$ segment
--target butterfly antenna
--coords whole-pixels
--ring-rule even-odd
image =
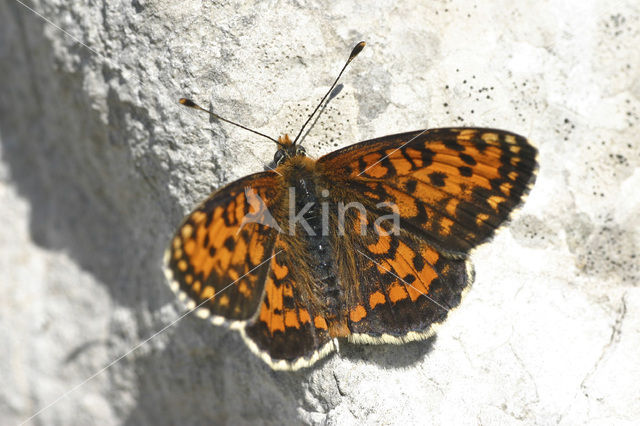
[[[354,47],[348,59],[332,85],[303,125],[293,142],[294,146],[302,134],[305,128],[329,95],[332,91],[336,85],[346,68],[349,64],[362,50],[365,46],[366,42],[361,41]]]
[[[240,124],[234,122],[224,118],[215,113],[200,106],[194,102],[190,99],[186,98],[179,99],[179,103],[184,106],[205,112],[218,119],[225,122],[241,128],[253,133],[259,135],[268,139],[274,142],[282,147],[284,145],[277,140],[267,135],[249,128]]]

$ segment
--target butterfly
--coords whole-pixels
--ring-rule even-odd
[[[356,343],[399,343],[428,338],[459,302],[473,280],[473,269],[469,261],[470,250],[491,238],[525,197],[535,181],[537,150],[522,136],[503,130],[480,128],[438,128],[391,135],[350,145],[314,160],[298,142],[302,129],[293,142],[287,134],[274,141],[278,146],[271,169],[246,176],[214,192],[183,220],[165,252],[165,271],[172,289],[199,316],[238,331],[250,349],[274,369],[296,369],[309,366],[337,348],[339,338]],[[333,85],[317,107],[323,103],[349,63],[365,45],[358,43]],[[181,103],[229,122],[183,97]]]

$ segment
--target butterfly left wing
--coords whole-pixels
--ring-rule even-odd
[[[281,230],[276,218],[285,226],[287,212],[282,210],[282,188],[277,173],[265,172],[245,177],[215,192],[189,215],[183,221],[165,254],[165,271],[172,287],[189,308],[198,307],[195,313],[211,319],[214,324],[223,324],[238,330],[250,349],[275,369],[296,369],[311,364],[334,348],[326,320],[320,311],[309,302],[309,294],[302,291],[308,286],[309,277],[299,258],[299,251],[292,248],[300,245],[296,238]]]

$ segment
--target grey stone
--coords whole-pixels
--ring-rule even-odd
[[[638,11],[633,0],[605,3],[512,2],[398,3],[385,7],[347,1],[280,3],[149,2],[140,0],[116,3],[32,1],[28,7],[16,0],[0,3],[0,339],[5,345],[0,354],[0,423],[63,424],[283,424],[403,424],[632,423],[640,421],[638,343],[640,335],[639,244],[640,183]],[[163,248],[183,216],[215,188],[251,172],[261,170],[275,152],[271,143],[176,104],[186,94],[222,115],[274,136],[295,132],[332,81],[352,46],[362,39],[369,43],[342,80],[342,89],[306,137],[307,151],[315,157],[366,138],[422,128],[468,125],[505,128],[530,137],[540,148],[540,178],[519,216],[489,244],[475,250],[476,281],[470,293],[433,339],[400,346],[358,346],[342,343],[340,351],[310,369],[276,373],[248,351],[238,335],[190,315],[171,325],[185,311],[166,285],[161,266]]]

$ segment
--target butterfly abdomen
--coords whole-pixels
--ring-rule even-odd
[[[289,218],[289,233],[297,235],[305,245],[303,249],[309,268],[311,281],[310,285],[319,297],[322,307],[329,316],[337,316],[342,308],[340,301],[343,297],[342,290],[338,283],[333,251],[331,246],[328,229],[328,221],[327,190],[321,187],[314,178],[313,167],[315,162],[307,158],[294,157],[287,168],[285,176],[289,186],[290,198],[294,197],[295,201],[294,213]]]

